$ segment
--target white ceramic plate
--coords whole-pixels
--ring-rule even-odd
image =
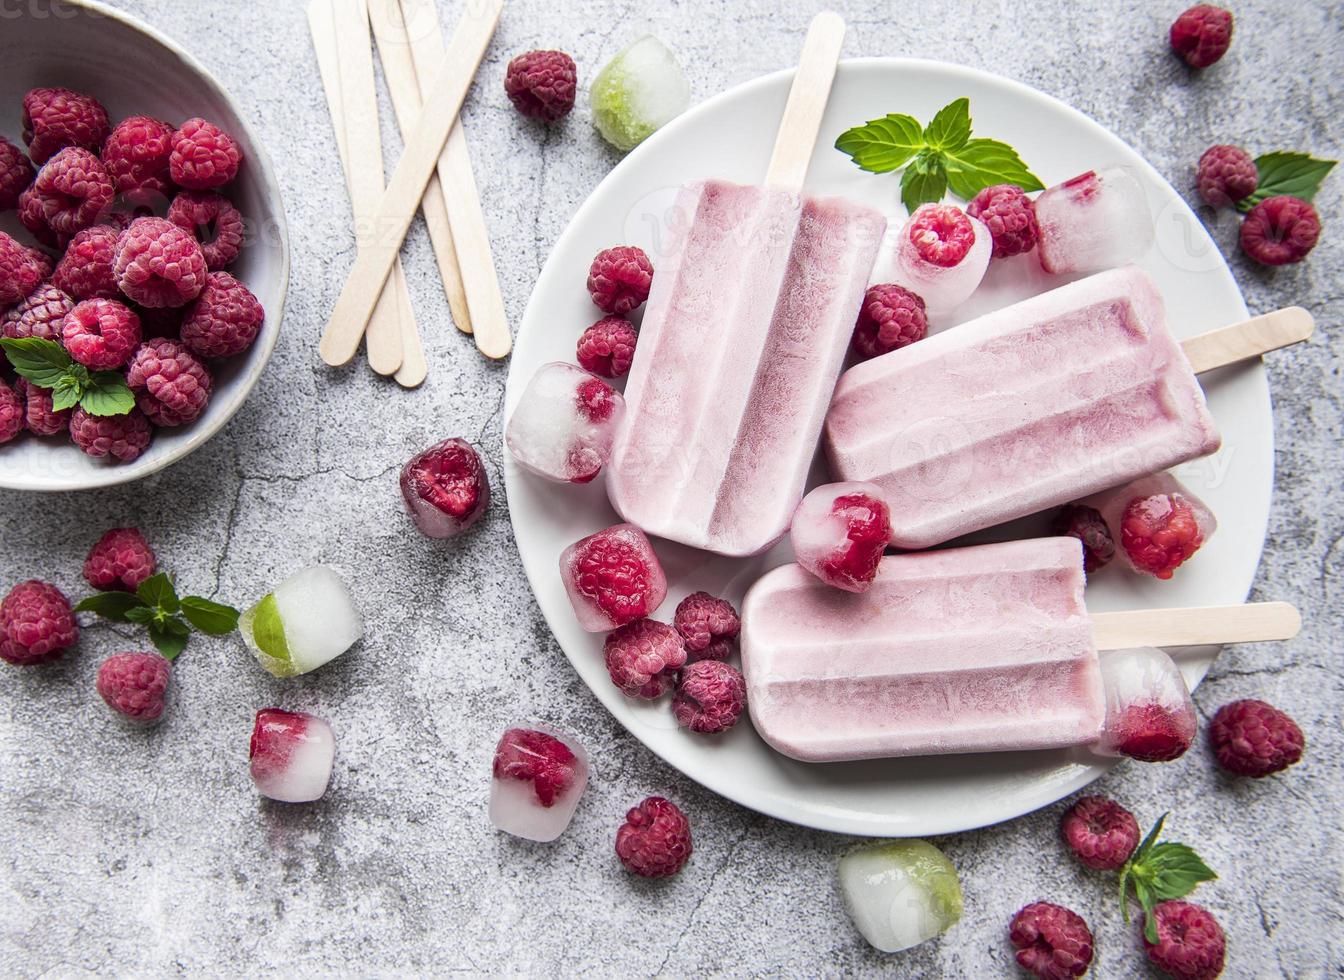
[[[677,728],[665,701],[652,705],[627,699],[610,683],[601,658],[602,637],[579,629],[559,578],[557,560],[564,546],[618,520],[600,485],[564,487],[534,478],[513,464],[506,451],[506,480],[516,540],[540,607],[575,669],[620,722],[665,760],[708,788],[753,809],[810,827],[863,835],[906,836],[955,832],[1009,819],[1058,800],[1106,771],[1080,754],[1058,751],[808,765],[777,755],[758,738],[747,721],[720,739],[693,735]],[[1161,287],[1175,333],[1185,337],[1246,316],[1240,293],[1213,243],[1180,197],[1134,150],[1084,115],[1027,87],[977,70],[913,59],[867,59],[842,63],[809,174],[808,191],[849,196],[885,210],[896,227],[904,217],[897,176],[864,174],[831,146],[845,128],[892,111],[925,119],[956,97],[969,96],[976,133],[1011,142],[1047,186],[1089,169],[1118,164],[1132,168],[1147,190],[1157,223],[1157,244],[1140,261]],[[518,336],[507,388],[506,411],[510,412],[539,364],[573,359],[579,333],[599,315],[584,291],[587,267],[596,251],[615,244],[640,244],[657,260],[662,218],[678,183],[707,175],[754,183],[763,175],[792,74],[789,70],[745,84],[692,109],[656,134],[619,164],[584,204],[556,245],[537,283]],[[1225,438],[1221,453],[1181,468],[1180,476],[1215,509],[1221,529],[1171,582],[1160,583],[1111,566],[1092,578],[1088,603],[1095,610],[1242,602],[1249,591],[1264,537],[1272,483],[1272,428],[1269,395],[1263,368],[1256,362],[1202,377],[1210,406]],[[669,620],[678,600],[703,588],[736,602],[763,571],[790,559],[787,541],[760,558],[733,561],[656,539],[670,591],[658,615]],[[1056,285],[1036,269],[1033,253],[996,267],[958,320]],[[1182,650],[1178,656],[1192,684],[1202,678],[1216,650]],[[982,537],[1026,537],[1044,528],[1040,517],[997,529]]]

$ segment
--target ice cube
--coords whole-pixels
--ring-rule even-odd
[[[915,293],[924,301],[929,318],[943,317],[968,299],[979,285],[988,267],[992,252],[992,236],[985,225],[954,206],[943,204],[925,204],[916,209],[898,233],[894,250],[892,280]]]
[[[1169,472],[1162,472],[1133,481],[1120,487],[1093,495],[1081,503],[1098,511],[1109,529],[1116,545],[1116,553],[1131,570],[1163,579],[1170,579],[1176,568],[1191,557],[1210,538],[1217,528],[1216,518],[1207,505]]]
[[[586,483],[594,479],[608,460],[615,435],[626,409],[623,397],[603,381],[572,364],[553,362],[542,366],[533,377],[509,420],[506,430],[506,444],[517,462],[530,472],[557,482]]]
[[[880,488],[870,483],[842,482],[818,486],[804,497],[792,518],[790,536],[797,563],[827,584],[850,592],[861,593],[870,587],[891,534],[890,513]]]
[[[664,571],[646,535],[633,524],[617,524],[571,544],[560,556],[560,573],[573,608],[582,628],[590,632],[605,632],[652,614],[665,598],[667,585]]]
[[[263,668],[277,677],[295,676],[315,669],[342,654],[364,635],[363,620],[345,584],[333,569],[319,565],[303,569],[286,579],[240,617],[239,631]]]
[[[1178,667],[1164,651],[1153,647],[1101,652],[1100,662],[1106,702],[1106,716],[1096,750],[1103,755],[1122,755],[1148,762],[1171,761],[1183,755],[1193,741],[1197,725],[1195,708],[1185,681]]]
[[[628,151],[687,108],[689,101],[689,83],[675,55],[655,36],[645,35],[634,41],[614,57],[597,75],[589,92],[594,123],[602,137],[619,150]]]
[[[457,438],[449,438],[414,456],[401,471],[400,486],[408,512],[419,530],[429,538],[444,539],[463,533],[479,520],[489,503],[489,484],[479,455],[469,443]]]
[[[326,721],[313,715],[266,707],[256,714],[249,752],[251,776],[260,794],[276,801],[296,803],[317,800],[326,792],[333,764],[335,745],[332,730]]]
[[[1116,167],[1097,172],[1090,171],[1047,189],[1036,200],[1034,206],[1039,229],[1038,252],[1043,269],[1052,273],[1092,273],[1116,267],[1135,260],[1149,249],[1154,239],[1154,221],[1144,190],[1134,175],[1128,169]]]
[[[839,881],[845,904],[857,929],[871,945],[884,952],[895,952],[915,946],[943,933],[961,918],[963,899],[956,869],[941,851],[923,840],[908,839],[861,846],[844,855],[839,861]]]
[[[526,724],[508,728],[500,738],[494,754],[488,818],[495,827],[518,837],[541,842],[554,840],[562,834],[571,821],[588,781],[589,765],[587,753],[575,739],[546,725]]]

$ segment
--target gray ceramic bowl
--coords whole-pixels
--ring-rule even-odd
[[[205,413],[193,423],[178,429],[158,429],[147,451],[128,465],[88,457],[66,439],[40,439],[28,434],[0,448],[0,487],[36,491],[77,490],[130,482],[158,471],[191,453],[221,429],[248,397],[270,357],[279,332],[288,280],[289,250],[282,199],[271,164],[241,109],[204,67],[172,41],[138,21],[92,0],[22,0],[0,6],[0,134],[21,145],[21,101],[26,90],[42,86],[66,87],[92,95],[106,105],[113,124],[131,114],[147,114],[176,124],[197,115],[218,124],[238,140],[245,159],[239,177],[226,191],[247,219],[248,243],[230,272],[255,292],[266,311],[266,320],[256,343],[243,355],[213,365],[215,390]],[[10,211],[0,215],[0,228],[31,245],[31,240]]]

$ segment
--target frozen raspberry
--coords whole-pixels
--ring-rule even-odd
[[[1043,980],[1067,980],[1085,975],[1093,956],[1093,937],[1085,921],[1073,911],[1053,903],[1035,902],[1019,910],[1010,923],[1009,938],[1015,949],[1018,964]]]
[[[53,406],[53,393],[51,389],[44,388],[20,378],[16,383],[15,389],[24,402],[25,410],[25,418],[28,430],[39,436],[49,436],[67,433],[72,409],[56,411]]]
[[[1297,724],[1285,713],[1263,701],[1248,698],[1221,706],[1209,726],[1209,742],[1220,766],[1233,774],[1260,778],[1278,772],[1300,761],[1305,745],[1303,733]]]
[[[578,387],[576,397],[579,410],[591,421],[595,423],[605,422],[610,418],[616,406],[615,394],[612,388],[597,378],[592,378],[582,382]]]
[[[623,626],[652,613],[665,597],[665,577],[645,535],[628,525],[616,525],[593,534],[575,543],[562,559],[563,567],[567,566],[567,581],[575,607],[591,605],[614,626]],[[588,626],[589,631],[599,631],[602,626]]]
[[[136,396],[137,404],[153,424],[160,427],[175,427],[194,421],[205,410],[213,389],[213,379],[208,369],[178,341],[160,338],[145,342],[136,349],[129,362],[126,381]]]
[[[936,204],[920,208],[909,226],[909,239],[921,259],[936,266],[947,268],[954,267],[964,259],[975,241],[975,232],[970,218],[960,209],[951,205]]]
[[[21,302],[41,284],[44,270],[32,251],[5,233],[0,232],[0,307]]]
[[[1214,145],[1205,151],[1199,159],[1196,178],[1197,189],[1201,198],[1212,207],[1227,207],[1247,197],[1255,191],[1258,184],[1258,171],[1252,158],[1244,149],[1230,145]]]
[[[1080,504],[1068,504],[1058,510],[1052,524],[1052,534],[1059,536],[1074,536],[1082,542],[1084,558],[1084,571],[1090,573],[1103,567],[1113,559],[1115,551],[1115,544],[1110,531],[1100,513],[1094,508]]]
[[[1020,187],[1010,184],[999,184],[981,190],[968,206],[967,211],[970,217],[978,219],[989,229],[993,243],[993,257],[1000,258],[1026,253],[1034,247],[1039,235],[1033,204]]]
[[[587,288],[594,303],[606,313],[623,316],[647,300],[653,275],[652,265],[643,250],[634,246],[618,246],[600,251],[591,264],[587,281]]]
[[[701,660],[687,665],[680,673],[672,703],[673,713],[680,725],[693,732],[705,734],[717,734],[731,729],[740,719],[746,704],[746,685],[742,674],[730,664],[714,660]]]
[[[19,148],[0,136],[0,212],[16,208],[20,194],[33,182],[35,174],[34,166]]]
[[[121,232],[113,226],[102,224],[83,229],[71,239],[64,255],[54,268],[51,283],[76,300],[100,299],[116,299],[121,296],[113,271],[117,242]]]
[[[61,342],[64,319],[75,305],[74,300],[54,285],[46,284],[38,287],[4,316],[2,327],[3,336],[16,339],[34,337]]]
[[[1195,511],[1182,495],[1172,493],[1136,498],[1126,507],[1121,522],[1120,544],[1136,567],[1164,580],[1171,578],[1176,568],[1195,554],[1204,541]]]
[[[37,580],[28,580],[14,587],[0,604],[0,658],[15,665],[29,665],[54,659],[78,641],[79,630],[70,603],[62,592],[53,585]]]
[[[852,339],[852,347],[863,359],[869,359],[909,345],[927,336],[927,319],[924,300],[909,290],[896,284],[879,284],[868,288],[861,306]]]
[[[170,124],[147,116],[131,116],[121,121],[112,131],[103,147],[101,158],[114,184],[117,193],[134,203],[151,203],[167,197],[172,189],[169,166],[174,130]]]
[[[26,401],[16,389],[12,388],[0,377],[0,445],[10,442],[22,432],[26,425]]]
[[[244,220],[239,210],[222,194],[200,191],[183,191],[174,198],[167,212],[167,219],[195,236],[199,242],[209,270],[219,271],[232,264],[242,249],[245,233]]]
[[[59,236],[70,236],[96,223],[115,197],[112,181],[99,159],[90,151],[77,147],[67,147],[50,159],[39,171],[32,187],[42,206],[44,219],[48,227]]]
[[[1065,813],[1061,825],[1061,832],[1068,845],[1082,864],[1096,870],[1116,870],[1123,866],[1135,850],[1140,839],[1140,831],[1136,820],[1132,813],[1116,802],[1101,796],[1086,796],[1081,798]]]
[[[1275,266],[1300,262],[1316,246],[1322,228],[1319,217],[1312,204],[1295,197],[1281,195],[1268,198],[1255,205],[1243,220],[1240,231],[1240,243],[1243,251],[1252,259],[1262,264]]]
[[[208,358],[233,356],[247,350],[256,339],[264,320],[264,310],[254,294],[244,285],[226,272],[210,272],[206,278],[205,285],[195,303],[188,309],[180,327],[180,336],[183,343],[197,355]]]
[[[407,509],[419,530],[430,538],[446,538],[456,536],[474,525],[485,512],[490,496],[488,480],[480,457],[475,448],[462,439],[449,438],[416,455],[402,468],[400,486]]]
[[[686,649],[688,662],[707,660],[725,661],[734,651],[740,630],[740,619],[734,607],[727,601],[699,590],[689,595],[679,603],[675,611],[673,625],[682,638]]]
[[[1145,762],[1169,762],[1181,757],[1189,749],[1195,735],[1193,719],[1180,712],[1175,712],[1167,705],[1150,701],[1128,705],[1115,723],[1112,736],[1115,751],[1134,759]]]
[[[17,215],[20,222],[39,243],[49,248],[62,249],[68,240],[68,236],[59,235],[47,224],[45,216],[44,199],[37,191],[36,186],[31,185],[20,194],[17,205]]]
[[[1143,943],[1150,961],[1167,974],[1180,980],[1212,980],[1220,975],[1224,967],[1226,946],[1224,932],[1212,914],[1200,906],[1185,901],[1169,900],[1157,904],[1154,909],[1158,942],[1150,943],[1144,936]]]
[[[171,673],[169,661],[159,654],[150,652],[125,652],[115,654],[103,661],[97,673],[96,689],[108,706],[133,721],[143,724],[150,724],[159,720],[163,714]]]
[[[615,847],[617,855],[626,868],[638,875],[651,878],[666,877],[677,873],[691,856],[693,848],[689,823],[682,811],[674,804],[662,797],[650,797],[628,811],[625,821],[617,832]]]
[[[500,739],[493,762],[493,774],[496,779],[514,779],[532,783],[539,803],[544,807],[550,807],[571,788],[578,773],[578,759],[563,741],[545,732],[535,730],[509,729]]]
[[[114,270],[120,290],[134,302],[153,308],[182,306],[199,296],[207,282],[207,270],[204,256],[194,236],[165,219],[147,217],[137,219],[122,233],[118,241]]]
[[[1233,16],[1228,10],[1207,4],[1199,4],[1186,10],[1172,24],[1169,35],[1171,49],[1193,68],[1205,68],[1220,60],[1229,48],[1233,30]]]
[[[131,462],[140,456],[151,440],[151,425],[146,416],[136,407],[126,414],[114,416],[93,416],[80,407],[75,407],[70,422],[70,433],[73,440],[87,455],[100,458],[110,456],[121,462]]]
[[[29,91],[23,98],[22,109],[23,134],[33,164],[41,166],[65,147],[77,147],[96,153],[101,149],[109,133],[109,120],[105,108],[94,98],[63,88],[38,88]]]
[[[605,662],[612,680],[627,696],[651,700],[659,697],[674,687],[677,671],[686,664],[687,654],[680,635],[670,625],[649,619],[640,619],[621,627],[607,636],[604,645]]]
[[[875,578],[880,561],[892,534],[889,507],[884,501],[865,494],[846,494],[834,499],[830,513],[842,518],[847,524],[848,546],[822,561],[821,566],[825,581],[854,592],[864,592]]]
[[[139,530],[132,527],[110,529],[92,547],[83,565],[83,577],[95,589],[133,592],[156,571],[157,564],[155,555]]]
[[[517,110],[526,116],[548,122],[553,122],[567,115],[574,105],[576,90],[577,74],[575,62],[567,53],[554,50],[534,50],[513,58],[508,65],[504,84],[506,93]]]
[[[172,181],[183,188],[202,190],[221,187],[234,179],[238,173],[241,161],[241,153],[233,138],[213,124],[198,117],[185,121],[171,139],[170,176]]]
[[[62,327],[62,342],[73,359],[93,370],[106,370],[120,367],[128,361],[142,339],[139,318],[125,305],[114,300],[95,299],[84,301],[76,305],[67,316]]]
[[[577,362],[586,370],[604,377],[613,378],[624,376],[631,366],[638,336],[631,324],[624,317],[608,316],[592,324],[581,336],[577,345]]]

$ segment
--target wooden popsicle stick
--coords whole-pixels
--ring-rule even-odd
[[[835,74],[845,32],[845,23],[838,13],[823,11],[815,16],[810,25],[779,128],[765,180],[767,184],[797,192],[802,188],[813,152]]]
[[[1240,361],[1259,356],[1267,352],[1307,340],[1314,332],[1314,320],[1311,314],[1301,307],[1287,307],[1232,325],[1216,329],[1183,341],[1182,347],[1195,373],[1200,373]]]
[[[393,379],[404,388],[414,388],[423,383],[427,375],[427,366],[415,317],[411,305],[409,289],[402,263],[399,257],[394,266],[389,282],[394,284],[393,289],[384,289],[395,294],[400,314],[402,353],[402,362]]]
[[[327,324],[318,350],[324,361],[335,367],[351,361],[417,209],[422,195],[502,13],[502,0],[473,0],[468,4],[433,83],[425,89],[424,109],[380,201],[367,241],[363,243]],[[459,260],[471,245],[458,235]],[[479,316],[472,310],[473,325],[480,334]]]
[[[421,111],[421,95],[406,22],[397,0],[369,0],[369,13],[393,107],[403,139],[409,135]],[[473,333],[456,249],[452,236],[446,204],[437,173],[430,178],[421,202],[421,209],[433,248],[451,315],[456,326],[464,333]],[[455,131],[461,127],[460,119],[454,126]],[[439,30],[435,19],[434,30]]]
[[[1301,629],[1301,618],[1295,607],[1285,602],[1265,602],[1240,605],[1095,613],[1091,615],[1094,641],[1098,650],[1112,650],[1139,647],[1165,647],[1211,645],[1292,639]]]
[[[489,235],[473,173],[464,128],[459,120],[452,128],[437,165],[437,171],[446,200],[449,220],[463,278],[472,327],[478,350],[495,360],[507,356],[512,344],[506,313],[491,250]],[[413,5],[417,16],[415,29],[408,29],[412,54],[422,85],[431,70],[443,60],[443,44],[435,3],[400,0],[404,23],[411,24],[410,12]]]

